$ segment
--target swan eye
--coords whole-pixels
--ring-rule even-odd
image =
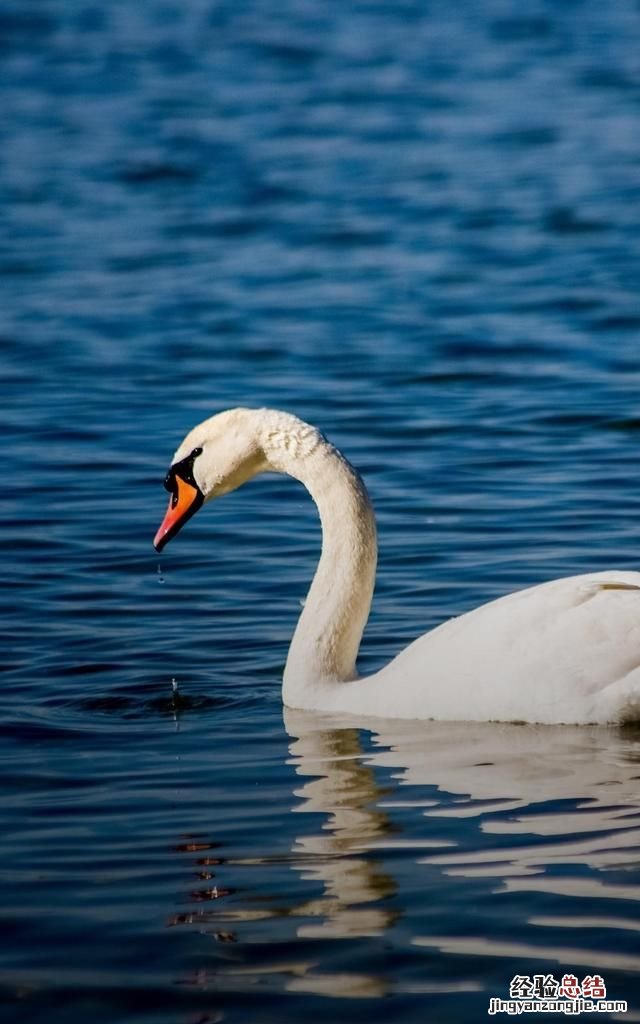
[[[165,489],[173,494],[174,502],[177,502],[178,487],[176,478],[178,477],[183,481],[199,490],[198,486],[193,475],[193,464],[195,460],[203,451],[203,447],[195,447],[188,456],[171,466],[164,482]]]

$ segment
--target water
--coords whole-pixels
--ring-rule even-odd
[[[640,23],[634,2],[509,4],[248,2],[7,2],[1,14],[0,318],[4,476],[0,859],[2,863],[0,1017],[3,1021],[180,1024],[235,1022],[483,1020],[492,996],[507,997],[513,975],[603,975],[609,996],[631,1003],[624,1020],[638,1020],[639,736],[632,730],[345,722],[281,713],[279,683],[288,642],[319,551],[315,510],[298,484],[266,477],[200,513],[158,561],[150,545],[167,499],[161,485],[173,450],[191,424],[219,409],[239,403],[284,407],[320,425],[363,472],[377,509],[381,551],[376,597],[359,664],[371,671],[423,630],[499,594],[558,575],[640,564],[638,285],[640,273]]]

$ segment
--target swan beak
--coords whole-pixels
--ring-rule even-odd
[[[168,508],[164,518],[154,538],[154,546],[158,552],[177,534],[182,527],[198,510],[204,501],[203,496],[198,487],[186,481],[176,474],[170,474],[165,485],[171,492]]]

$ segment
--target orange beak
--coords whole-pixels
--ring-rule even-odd
[[[198,487],[187,482],[176,474],[172,478],[170,488],[172,492],[166,514],[154,538],[154,546],[158,552],[178,533],[181,528],[201,506],[203,502],[203,497]]]

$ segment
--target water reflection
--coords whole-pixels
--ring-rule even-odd
[[[608,949],[607,933],[638,928],[630,908],[640,899],[637,869],[640,846],[640,749],[637,736],[602,728],[519,726],[498,724],[369,722],[362,732],[310,713],[285,710],[285,724],[291,739],[290,750],[297,774],[309,778],[295,793],[302,801],[296,812],[324,812],[327,820],[320,834],[301,834],[293,852],[327,854],[309,869],[325,888],[313,911],[324,921],[298,934],[360,935],[387,928],[401,916],[408,901],[392,872],[399,850],[425,869],[425,886],[433,885],[434,870],[453,887],[457,878],[486,880],[490,892],[500,894],[527,891],[551,896],[563,913],[531,916],[521,922],[523,936],[533,941],[506,941],[475,935],[445,934],[442,921],[433,924],[435,934],[415,934],[413,945],[434,948],[446,955],[534,958],[630,972],[640,970],[640,956]],[[402,834],[395,818],[401,811],[431,818],[440,825],[425,838]],[[538,928],[572,935],[572,946],[554,943]],[[385,793],[375,774],[391,775],[398,787]],[[584,900],[606,901],[606,911],[599,915],[596,903],[583,918]],[[477,829],[451,828],[458,819],[476,819]],[[393,912],[379,903],[392,893],[395,897]],[[362,739],[370,733],[370,748],[365,751]]]
[[[397,886],[392,877],[374,856],[358,856],[358,851],[369,851],[380,841],[392,836],[394,828],[388,813],[377,805],[382,795],[372,767],[363,761],[361,740],[358,730],[322,728],[322,722],[287,710],[284,718],[291,740],[290,751],[297,775],[310,779],[293,792],[303,801],[293,809],[297,812],[320,812],[328,816],[322,832],[299,835],[292,852],[296,858],[310,858],[303,869],[306,877],[318,880],[323,886],[323,896],[299,908],[299,914],[316,918],[319,923],[300,925],[298,936],[346,937],[379,934],[391,926],[398,913],[388,907],[375,905],[395,894]]]
[[[204,836],[187,836],[177,849],[192,856],[204,885],[189,898],[199,905],[169,923],[196,925],[228,950],[216,969],[199,974],[196,984],[232,990],[249,982],[299,993],[358,998],[403,993],[472,993],[486,990],[487,963],[494,962],[508,983],[510,964],[521,970],[528,960],[612,973],[620,999],[630,996],[614,972],[638,972],[640,959],[624,936],[639,930],[636,911],[640,893],[637,867],[640,848],[640,746],[637,735],[604,728],[346,720],[285,709],[284,720],[295,777],[292,811],[297,820],[288,852],[221,858]],[[371,941],[382,938],[391,951],[399,936],[402,947],[425,952],[416,972],[368,970]],[[358,940],[352,970],[336,970],[326,963],[325,942]],[[275,955],[266,929],[271,922],[290,936]],[[517,900],[518,893],[534,893],[533,899]]]

